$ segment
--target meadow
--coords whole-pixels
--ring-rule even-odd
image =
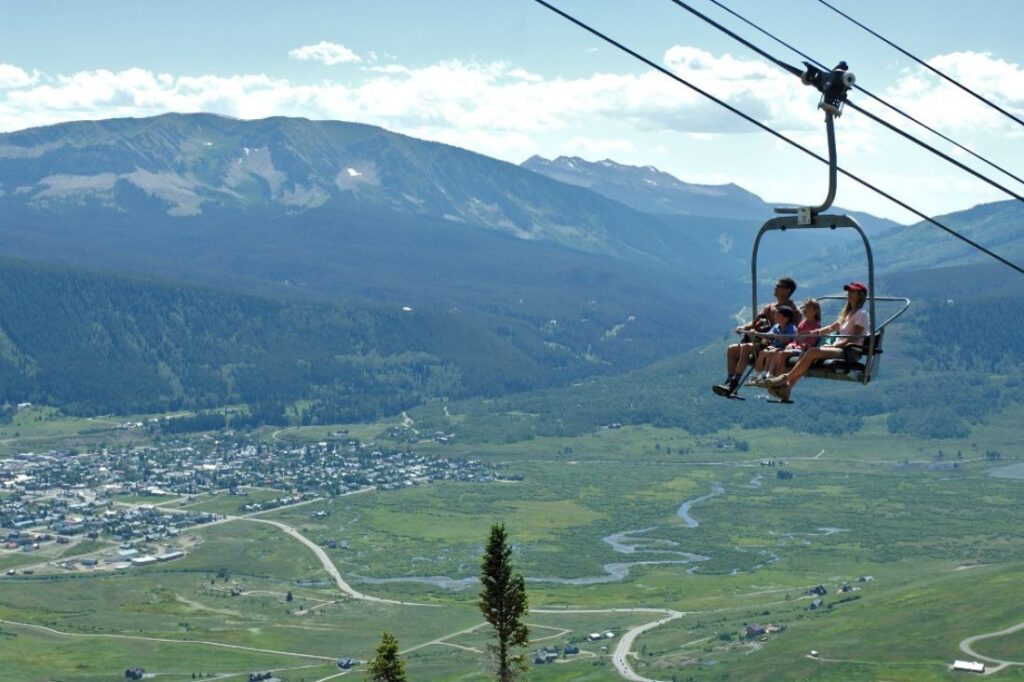
[[[474,439],[472,417],[448,415],[459,435],[452,444],[417,443],[411,447],[425,454],[488,460],[509,480],[484,484],[438,483],[323,500],[259,515],[287,524],[321,546],[355,590],[405,604],[358,601],[342,594],[310,550],[274,527],[242,519],[187,531],[199,541],[184,560],[123,572],[0,578],[0,617],[9,667],[27,680],[101,680],[132,664],[172,681],[202,670],[230,680],[248,670],[273,669],[288,682],[326,679],[337,656],[369,659],[383,629],[397,634],[413,680],[479,680],[485,676],[483,649],[488,636],[475,605],[480,556],[490,524],[505,522],[513,542],[516,567],[527,577],[535,647],[579,643],[582,654],[531,670],[533,680],[616,680],[610,652],[626,631],[660,616],[630,609],[674,609],[683,615],[636,638],[630,660],[638,674],[656,680],[956,680],[948,668],[954,658],[972,658],[958,647],[968,637],[998,631],[1024,621],[1019,586],[1024,578],[1023,479],[991,476],[992,469],[1019,464],[1019,407],[1011,405],[961,439],[925,440],[887,433],[883,419],[869,418],[855,436],[829,438],[779,429],[726,431],[696,437],[678,429],[626,425],[573,437],[544,437],[499,444]],[[1024,660],[1024,631],[976,641],[974,652],[995,659]],[[188,508],[235,514],[236,505],[279,493],[252,489],[249,498],[225,495],[195,498]],[[392,422],[356,427],[383,446],[401,443]],[[274,433],[276,439],[320,440],[328,431],[322,427]],[[39,660],[39,652],[58,645],[66,654],[58,668]],[[1000,680],[1024,679],[1024,665],[1015,665],[994,674]],[[754,623],[780,630],[746,639],[745,628]],[[817,585],[826,589],[821,608],[810,609]],[[614,632],[609,640],[585,641],[589,632]],[[995,449],[1003,455],[998,463],[985,456]]]

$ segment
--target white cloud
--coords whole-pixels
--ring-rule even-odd
[[[31,86],[39,81],[39,72],[33,72],[31,75],[21,68],[8,64],[0,63],[0,89],[22,88]]]
[[[242,117],[294,115],[364,121],[402,130],[433,130],[437,140],[444,131],[482,131],[497,134],[531,135],[554,130],[584,130],[598,121],[634,126],[637,130],[700,133],[750,132],[753,128],[659,73],[600,74],[574,79],[544,77],[503,61],[483,63],[453,60],[417,67],[397,64],[366,66],[359,81],[324,81],[310,86],[260,74],[176,76],[138,69],[85,71],[31,83],[23,70],[10,66],[10,79],[22,88],[0,96],[0,128],[11,129],[68,119],[151,114],[163,111],[214,111]],[[666,62],[677,71],[690,74],[698,72],[705,86],[763,119],[798,129],[808,126],[804,117],[788,115],[780,85],[770,79],[776,78],[762,65],[679,46],[666,53]],[[324,42],[291,51],[294,57],[335,63],[360,58],[341,46]]]
[[[1006,117],[956,86],[947,82],[923,67],[906,70],[896,84],[887,91],[885,98],[914,116],[947,133],[968,134],[974,131],[990,131],[1001,129],[1006,133],[1019,135],[1019,127]],[[949,76],[1019,117],[1024,117],[1024,67],[994,57],[987,53],[957,52],[930,58],[929,64]]]
[[[1013,106],[1024,106],[1024,68],[993,56],[987,53],[965,52],[957,52],[935,57],[929,62],[935,68],[983,95],[1000,100],[999,104],[1009,104]]]
[[[307,83],[262,74],[190,75],[158,73],[142,69],[84,71],[53,77],[10,65],[0,65],[0,132],[70,120],[153,115],[170,111],[207,111],[243,118],[259,118],[274,115],[358,121],[516,161],[538,152],[547,156],[564,153],[646,164],[656,155],[680,158],[675,172],[763,175],[762,184],[794,174],[795,158],[785,144],[758,133],[755,127],[658,72],[600,73],[577,79],[529,72],[515,63],[453,60],[418,66],[403,65],[382,54],[380,63],[365,62],[342,77]],[[666,51],[663,61],[670,70],[824,155],[822,113],[816,110],[817,93],[771,65],[678,45]],[[987,144],[997,159],[1019,157],[1020,128],[923,69],[911,69],[884,93],[887,99],[982,152]],[[1024,108],[1024,68],[978,52],[934,56],[934,63],[1007,107]],[[911,147],[857,113],[849,110],[838,123],[841,163],[856,171],[875,165],[885,167],[909,157]],[[882,116],[892,115],[861,96],[858,103]],[[771,163],[753,171],[750,162],[762,156]],[[753,185],[749,188],[767,195],[771,192]],[[907,172],[933,176],[908,166]]]
[[[624,139],[602,138],[593,138],[582,136],[574,136],[565,143],[564,148],[566,154],[581,155],[592,158],[605,158],[635,151],[636,147],[634,143]]]
[[[291,58],[304,61],[317,61],[327,65],[335,65],[344,63],[361,62],[362,58],[348,48],[342,45],[325,41],[322,41],[314,45],[303,46],[292,50],[288,53]]]

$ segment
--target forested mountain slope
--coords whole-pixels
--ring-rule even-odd
[[[891,432],[941,438],[966,435],[969,425],[978,423],[1010,401],[1024,401],[1024,373],[1013,339],[1024,318],[1024,288],[1012,286],[1019,276],[1000,266],[954,268],[901,275],[894,283],[914,298],[911,309],[888,329],[879,377],[866,387],[849,382],[806,380],[794,391],[795,405],[767,404],[763,390],[745,388],[746,402],[725,400],[712,394],[709,387],[723,379],[725,346],[735,338],[723,337],[721,341],[622,376],[595,378],[570,388],[531,392],[485,405],[469,401],[458,406],[478,420],[477,432],[487,434],[487,422],[501,421],[501,430],[518,429],[519,436],[580,434],[613,423],[647,423],[684,428],[694,433],[709,433],[736,424],[754,429],[783,425],[801,432],[841,434],[858,431],[866,416],[883,415]],[[983,279],[989,283],[984,292],[970,288],[970,283]]]
[[[368,304],[327,304],[248,295],[0,260],[0,402],[39,402],[79,414],[124,413],[218,406],[231,403],[273,404],[280,415],[286,402],[311,400],[308,412],[318,420],[370,419],[404,409],[429,398],[500,394],[540,386],[561,384],[586,375],[610,371],[637,362],[632,334],[651,334],[642,323],[593,344],[590,356],[570,351],[568,339],[556,324],[541,329],[530,322],[449,308]]]

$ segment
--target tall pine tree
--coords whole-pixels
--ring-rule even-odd
[[[404,667],[404,662],[399,658],[397,637],[388,632],[383,632],[381,643],[376,650],[376,654],[369,664],[365,679],[369,682],[407,682]]]
[[[479,605],[486,620],[494,629],[495,644],[487,645],[496,665],[498,682],[510,682],[526,669],[525,655],[521,653],[513,655],[513,648],[526,646],[529,642],[529,630],[523,620],[528,611],[528,605],[524,579],[521,574],[514,574],[511,562],[511,549],[508,544],[504,524],[496,524],[491,527],[490,537],[482,560],[481,573],[482,590],[480,594]]]

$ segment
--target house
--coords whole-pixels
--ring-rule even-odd
[[[601,639],[602,637],[601,633],[594,632],[596,633],[590,633],[588,637],[589,641],[595,641]]]
[[[823,606],[823,600],[819,598],[813,600],[808,610],[815,610]]]
[[[347,658],[339,658],[337,661],[337,665],[339,669],[346,670],[350,669],[357,663],[354,659],[345,657]]]
[[[574,655],[579,653],[579,647],[573,644],[567,644],[563,650],[563,655]]]
[[[757,624],[751,624],[746,626],[745,631],[745,636],[748,638],[754,637],[766,634],[767,631],[765,627]]]
[[[981,673],[985,673],[985,664],[980,662],[955,660],[952,669],[954,670]]]
[[[819,585],[811,589],[807,592],[810,594],[815,594],[821,596],[825,596],[827,593],[827,589],[823,585]]]
[[[184,556],[184,552],[177,550],[173,550],[157,555],[156,559],[160,562],[164,562],[169,561],[180,558]]]

